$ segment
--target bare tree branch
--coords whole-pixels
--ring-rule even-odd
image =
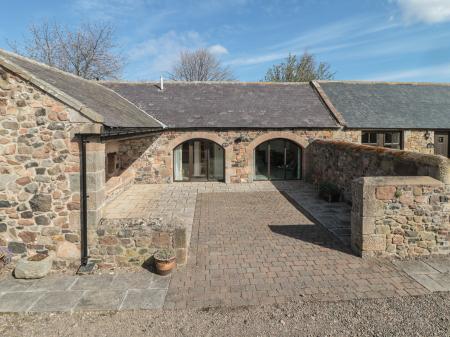
[[[297,56],[289,54],[285,61],[277,65],[273,65],[267,72],[265,77],[265,81],[276,82],[306,82],[314,80],[329,80],[334,78],[335,72],[332,72],[329,63],[321,62],[317,65],[314,55],[305,52],[299,59]]]
[[[45,22],[39,25],[30,25],[28,35],[24,40],[24,46],[21,50],[16,42],[8,43],[13,50],[18,53],[46,64],[88,79],[118,79],[124,63],[122,57],[114,52],[116,46],[114,42],[114,30],[112,26],[108,24],[98,24],[86,23],[74,31],[55,23]]]
[[[206,49],[199,49],[194,51],[185,51],[181,52],[178,60],[172,69],[172,73],[169,73],[169,77],[174,80],[193,81],[230,81],[235,80],[230,68],[222,66],[216,56]]]

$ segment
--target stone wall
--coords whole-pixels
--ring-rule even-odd
[[[364,257],[383,256],[409,257],[435,255],[444,255],[450,252],[449,244],[450,214],[450,187],[430,177],[367,177],[356,179],[353,183],[353,198],[351,228],[351,240],[353,250]]]
[[[127,267],[131,265],[135,265],[140,266],[160,248],[172,248],[175,250],[178,264],[182,265],[186,263],[188,242],[186,231],[186,227],[181,225],[173,225],[169,226],[161,222],[161,219],[103,219],[96,229],[92,229],[89,233],[89,241],[91,261],[98,263],[99,268]]]
[[[251,182],[253,178],[253,153],[256,146],[268,140],[276,138],[283,138],[291,140],[303,148],[307,147],[311,141],[317,138],[322,139],[336,139],[356,142],[360,142],[360,131],[318,130],[242,130],[214,131],[197,130],[193,131],[165,131],[161,134],[120,141],[120,161],[124,163],[124,167],[128,172],[132,170],[136,183],[171,183],[173,178],[173,149],[185,141],[196,138],[201,138],[213,141],[224,147],[225,151],[225,180],[229,183],[238,183]]]
[[[79,144],[73,137],[74,132],[80,129],[83,124],[92,123],[61,102],[51,97],[36,87],[0,67],[0,246],[8,248],[16,259],[24,255],[31,254],[39,250],[47,251],[55,256],[55,267],[65,267],[79,264],[80,255],[79,250],[80,240],[79,211],[80,207],[79,178],[80,165],[79,158]]]
[[[427,145],[434,145],[434,132],[425,130],[407,130],[403,132],[403,138],[404,150],[409,151],[417,152],[427,154],[434,154],[434,147]]]
[[[446,183],[450,183],[448,160],[442,157],[433,155],[375,147],[364,145],[352,144],[347,142],[316,140],[306,149],[306,162],[307,166],[306,175],[307,180],[315,183],[326,182],[330,182],[335,184],[341,189],[344,200],[351,201],[351,191],[352,181],[356,178],[367,176],[429,176]]]

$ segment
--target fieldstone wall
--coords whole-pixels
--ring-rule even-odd
[[[208,139],[217,143],[225,148],[225,179],[227,183],[244,183],[253,181],[253,153],[256,146],[268,140],[276,138],[283,138],[291,140],[303,148],[307,147],[314,139],[337,139],[352,142],[360,142],[360,131],[320,130],[240,130],[217,131],[194,130],[196,131],[165,131],[160,134],[120,141],[120,156],[124,172],[133,171],[135,183],[171,183],[173,178],[173,149],[185,141],[196,138]]]
[[[327,182],[334,183],[341,189],[344,201],[352,201],[351,185],[354,179],[366,176],[429,176],[448,184],[450,181],[449,167],[447,159],[439,156],[406,151],[396,150],[355,144],[339,141],[334,141],[316,140],[306,149],[306,162],[307,166],[306,179],[314,183]]]
[[[96,230],[91,230],[89,234],[89,241],[91,261],[97,262],[99,268],[104,268],[123,267],[133,265],[141,265],[145,262],[160,248],[172,248],[175,250],[178,264],[182,265],[186,263],[187,257],[188,241],[185,226],[173,224],[170,226],[162,223],[161,219],[103,219]]]
[[[72,137],[75,131],[81,129],[83,124],[92,122],[86,119],[73,110],[22,79],[0,67],[0,247],[7,247],[13,255],[14,259],[40,251],[47,251],[55,256],[55,267],[66,267],[79,264],[80,255],[79,214],[80,204],[79,181],[79,143]]]
[[[430,177],[366,177],[357,179],[353,183],[353,200],[351,226],[351,240],[353,250],[364,257],[381,256],[412,257],[434,255],[445,255],[449,253],[450,205],[450,187]]]
[[[434,154],[434,148],[430,145],[434,145],[434,131],[420,130],[407,130],[403,132],[404,150],[422,153],[427,154]]]

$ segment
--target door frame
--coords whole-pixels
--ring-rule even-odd
[[[436,139],[437,135],[442,134],[446,135],[447,137],[447,157],[450,158],[450,131],[434,131],[434,137],[433,142],[434,140],[434,146],[435,150],[434,154],[436,154]]]
[[[176,182],[208,182],[212,181],[223,182],[225,181],[225,149],[221,146],[215,142],[211,140],[202,138],[194,138],[185,141],[179,144],[175,147],[173,151],[172,158],[173,163],[175,162],[175,150],[178,146],[182,146],[188,142],[189,170],[188,180],[175,180],[175,164],[173,164],[173,181]],[[194,164],[194,151],[193,149],[195,141],[200,141],[206,143],[205,153],[206,151],[206,179],[199,179],[193,178]],[[209,163],[210,165],[210,149],[212,142],[218,146],[222,149],[223,153],[223,178],[219,180],[215,179],[210,180]]]
[[[283,181],[298,180],[302,180],[303,176],[303,148],[296,143],[289,139],[283,138],[273,138],[259,144],[255,147],[253,155],[253,167],[254,175],[253,179],[256,181]],[[271,176],[270,147],[270,141],[280,140],[284,141],[284,155],[283,153],[284,178],[280,179],[272,179]],[[286,154],[287,146],[286,146],[288,142],[294,144],[297,148],[297,150],[300,150],[299,157],[299,162],[300,174],[299,178],[287,179],[286,176]],[[258,148],[267,142],[267,166],[268,164],[267,171],[267,179],[256,179],[256,155],[255,153]]]

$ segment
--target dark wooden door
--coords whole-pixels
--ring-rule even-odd
[[[447,132],[435,132],[435,154],[444,156],[448,157],[449,155],[449,133]]]

